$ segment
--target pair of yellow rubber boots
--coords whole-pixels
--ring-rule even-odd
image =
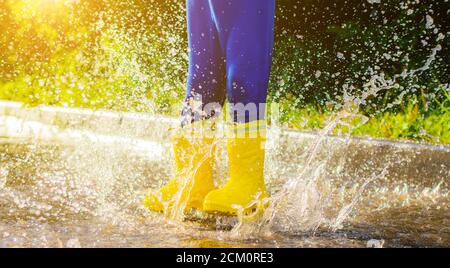
[[[172,139],[176,170],[175,178],[169,181],[166,185],[155,192],[149,193],[144,200],[144,205],[151,210],[159,212],[166,212],[181,205],[184,211],[195,209],[211,213],[230,215],[235,215],[239,212],[245,214],[254,213],[255,209],[260,209],[268,196],[264,181],[264,164],[265,126],[260,120],[250,123],[233,125],[227,132],[227,144],[230,174],[230,178],[223,187],[215,189],[213,177],[214,155],[215,149],[214,138],[207,137],[202,135],[188,139],[185,134],[175,135]]]

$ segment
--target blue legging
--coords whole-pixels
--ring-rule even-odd
[[[189,54],[189,74],[187,84],[186,102],[193,104],[192,100],[201,100],[201,107],[204,113],[191,117],[193,122],[197,119],[213,116],[216,110],[204,108],[208,104],[213,104],[208,107],[222,106],[227,95],[231,108],[232,117],[235,122],[241,123],[264,119],[264,112],[267,95],[269,77],[271,67],[274,31],[275,0],[187,0],[187,11]],[[192,109],[188,112],[193,114]],[[256,110],[251,108],[256,106]]]

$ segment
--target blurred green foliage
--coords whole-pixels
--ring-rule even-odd
[[[308,130],[323,128],[336,112],[350,106],[358,106],[354,112],[368,117],[368,122],[362,125],[355,122],[353,128],[337,127],[335,131],[376,137],[399,138],[450,144],[450,102],[449,98],[450,68],[449,4],[444,1],[362,1],[278,0],[274,61],[268,101],[281,103],[281,123],[292,127]],[[172,0],[84,0],[0,0],[0,99],[20,101],[32,105],[44,104],[128,111],[139,111],[177,115],[183,97],[187,66],[187,55],[184,1]]]

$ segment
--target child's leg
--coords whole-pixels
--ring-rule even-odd
[[[218,30],[221,46],[223,48],[226,59],[227,83],[227,93],[230,104],[235,105],[235,111],[234,118],[235,122],[241,123],[264,119],[264,111],[259,109],[252,109],[254,104],[258,108],[264,108],[267,96],[269,76],[271,67],[274,30],[275,0],[230,0],[226,1],[212,0],[213,12]],[[246,111],[239,104],[245,105]]]
[[[230,174],[228,182],[221,188],[210,192],[205,198],[203,207],[205,211],[235,214],[239,211],[246,215],[254,213],[258,215],[267,204],[267,193],[264,182],[265,134],[264,111],[267,93],[272,54],[275,0],[211,0],[217,25],[221,43],[226,59],[227,81],[227,91],[233,114],[234,124],[228,129],[227,140]]]
[[[186,101],[191,104],[186,106],[183,112],[184,119],[191,122],[183,122],[184,124],[188,123],[213,116],[215,112],[209,107],[223,105],[225,98],[225,62],[219,42],[217,31],[210,8],[209,0],[187,0],[188,44],[189,42],[189,73],[187,83],[187,88]],[[205,107],[206,103],[211,106]],[[191,102],[195,99],[195,103]]]
[[[196,126],[202,123],[190,124],[195,121],[207,118],[213,115],[214,111],[204,105],[215,103],[219,106],[223,104],[225,97],[225,65],[219,43],[208,0],[187,0],[188,37],[189,41],[189,74],[187,84],[186,104],[182,111],[183,125]],[[181,130],[173,136],[173,149],[175,161],[175,177],[156,192],[150,192],[144,200],[144,205],[152,210],[166,213],[170,217],[178,218],[178,214],[193,208],[202,210],[203,200],[207,193],[214,189],[213,172],[213,157],[214,145],[213,138],[206,135],[204,130],[196,133]],[[196,101],[200,102],[199,106]]]

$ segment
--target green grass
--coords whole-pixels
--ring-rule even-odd
[[[395,112],[389,111],[378,113],[374,115],[368,115],[356,108],[350,113],[356,115],[333,129],[333,134],[347,134],[379,138],[409,140],[412,141],[421,141],[439,144],[450,144],[450,97],[448,92],[443,87],[442,92],[447,98],[442,102],[436,102],[435,108],[426,110],[420,108],[419,102],[415,99],[410,100],[401,108]],[[283,103],[280,121],[287,127],[309,131],[313,131],[322,129],[336,117],[337,112],[325,111],[313,106],[309,106],[299,109],[291,109],[289,103]],[[363,123],[361,118],[368,120]]]
[[[27,29],[32,29],[32,17],[16,22],[18,28],[0,41],[0,45],[15,40],[16,44],[10,48],[0,47],[0,99],[22,102],[28,106],[45,105],[123,111],[145,112],[175,116],[179,115],[179,106],[184,95],[184,82],[186,77],[187,59],[185,34],[181,29],[185,23],[184,19],[178,20],[178,27],[162,24],[155,28],[149,24],[138,24],[134,31],[128,24],[123,27],[108,26],[98,31],[96,23],[92,28],[72,27],[68,21],[65,29],[60,30],[59,39],[53,38],[60,26],[44,23],[33,34],[34,38],[29,38]],[[332,130],[335,134],[344,133],[381,138],[410,140],[446,144],[450,144],[450,99],[448,89],[442,85],[447,81],[439,75],[448,61],[438,59],[421,83],[419,77],[413,77],[411,85],[407,83],[383,96],[371,96],[377,105],[368,112],[367,107],[351,107],[351,113],[369,119],[363,125],[360,117],[352,117]],[[342,86],[337,84],[332,91],[329,82],[345,82],[339,77],[332,77],[337,72],[330,62],[335,60],[335,51],[329,51],[314,40],[300,42],[294,37],[284,39],[280,37],[276,46],[272,79],[270,86],[270,99],[279,100],[281,109],[279,122],[291,128],[309,131],[323,129],[340,111],[326,106],[329,101],[340,101]],[[367,67],[353,60],[353,65],[347,65],[349,73],[354,74]],[[409,91],[416,88],[428,93],[421,95],[427,101],[419,100]],[[400,97],[404,101],[391,109],[381,110]],[[373,57],[363,57],[371,66]],[[143,26],[150,28],[140,33]],[[180,18],[184,18],[184,11],[180,13]],[[323,73],[317,77],[317,70]],[[405,97],[402,92],[410,92]],[[42,46],[36,49],[36,43]]]

